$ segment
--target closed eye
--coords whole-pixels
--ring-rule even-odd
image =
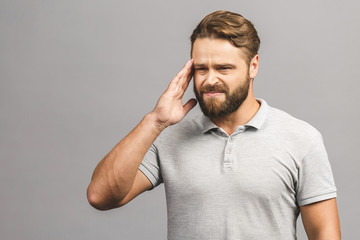
[[[232,69],[232,67],[220,67],[219,70],[227,70]]]
[[[236,68],[237,67],[233,64],[219,64],[215,66],[218,71],[226,71],[231,70]]]

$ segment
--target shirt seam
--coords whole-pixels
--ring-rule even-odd
[[[336,187],[335,189],[333,189],[330,191],[324,193],[320,193],[307,197],[300,199],[299,202],[303,202],[313,198],[322,197],[320,196],[328,195],[334,193],[338,192],[337,191]]]

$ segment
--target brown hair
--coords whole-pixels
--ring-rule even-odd
[[[194,30],[190,38],[191,42],[191,54],[192,56],[193,44],[197,38],[211,38],[224,39],[229,41],[236,47],[241,48],[244,52],[248,65],[252,59],[258,52],[260,45],[260,40],[258,36],[257,32],[253,24],[248,20],[239,14],[221,10],[212,13],[204,17],[203,19]]]

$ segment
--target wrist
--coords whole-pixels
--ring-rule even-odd
[[[150,125],[152,126],[154,130],[158,132],[160,134],[168,125],[166,123],[162,122],[157,118],[155,113],[153,112],[151,112],[146,115],[145,114],[144,121],[145,121]]]

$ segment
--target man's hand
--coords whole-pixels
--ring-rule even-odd
[[[183,119],[188,112],[195,106],[197,102],[195,99],[191,99],[183,106],[182,98],[191,80],[192,76],[192,71],[193,61],[192,59],[187,62],[183,68],[172,80],[166,90],[159,99],[157,104],[155,108],[152,113],[151,113],[156,120],[161,130],[167,127],[167,126],[175,124]]]

